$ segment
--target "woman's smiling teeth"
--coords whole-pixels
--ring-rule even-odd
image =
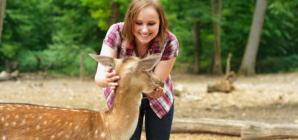
[[[139,34],[143,37],[146,37],[150,35],[151,34]]]

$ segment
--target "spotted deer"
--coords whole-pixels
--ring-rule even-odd
[[[7,140],[48,140],[52,139],[59,140],[65,140],[69,139],[76,140],[128,140],[135,131],[138,120],[139,108],[142,98],[142,92],[148,93],[159,87],[164,87],[164,80],[153,74],[152,69],[159,61],[162,55],[158,54],[151,55],[143,59],[140,59],[136,57],[126,57],[122,59],[116,59],[104,56],[94,55],[90,54],[90,56],[100,63],[105,66],[114,68],[116,74],[121,77],[118,81],[118,86],[114,91],[114,99],[112,108],[104,112],[99,112],[83,109],[74,109],[27,104],[17,103],[0,103],[0,139]]]

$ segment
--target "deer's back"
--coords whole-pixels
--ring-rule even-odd
[[[104,138],[108,132],[104,132],[106,131],[103,124],[103,121],[99,112],[92,111],[80,109],[72,109],[52,107],[42,106],[27,104],[0,104],[0,138],[5,139],[70,139],[100,139],[100,137]]]

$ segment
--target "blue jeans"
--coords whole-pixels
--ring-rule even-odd
[[[157,116],[153,110],[151,109],[150,104],[148,99],[142,99],[142,104],[141,102],[139,117],[137,127],[133,135],[130,139],[131,140],[140,140],[141,136],[143,122],[144,114],[145,116],[145,121],[146,139],[149,140],[169,140],[170,138],[171,128],[173,119],[174,111],[174,102],[169,112],[161,119]]]

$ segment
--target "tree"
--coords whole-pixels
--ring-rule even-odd
[[[195,21],[194,24],[194,73],[199,73],[200,65],[200,55],[201,51],[200,53],[201,47],[200,32],[200,25],[198,21]]]
[[[221,12],[221,0],[218,0],[216,3],[216,0],[211,0],[212,10],[212,14],[214,19],[213,23],[214,37],[214,45],[213,56],[212,60],[211,73],[219,75],[221,75],[223,74],[222,71],[221,56],[220,45],[220,33],[219,16]]]
[[[200,24],[197,18],[198,16],[198,15],[197,13],[194,17],[194,73],[199,73],[200,65],[200,60],[201,46],[200,31]],[[198,2],[198,0],[195,0],[195,2]]]
[[[4,15],[6,3],[6,0],[0,0],[0,41],[1,43],[1,38],[3,26],[1,25],[3,25]]]
[[[113,24],[120,22],[120,8],[121,4],[118,2],[116,2],[112,0],[110,3],[111,10],[111,14],[109,18],[109,26],[111,26]]]
[[[248,40],[245,51],[240,68],[238,72],[238,75],[252,76],[255,75],[255,66],[256,58],[259,46],[264,20],[265,15],[267,6],[267,0],[257,0],[256,6],[253,18],[251,29],[250,31]]]

